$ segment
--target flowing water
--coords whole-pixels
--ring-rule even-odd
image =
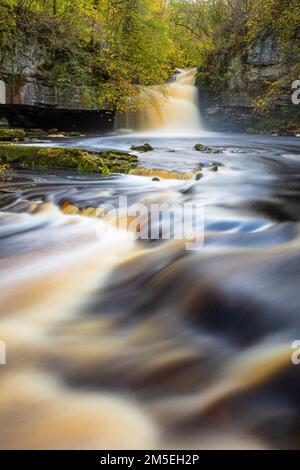
[[[146,136],[154,151],[140,155],[141,175],[102,177],[57,172],[43,173],[17,172],[0,186],[0,207],[1,299],[0,338],[6,344],[7,364],[0,367],[0,448],[144,449],[184,448],[299,448],[300,367],[292,364],[292,342],[300,338],[300,140],[296,138],[270,137],[198,132],[198,136]],[[192,203],[205,205],[205,245],[198,251],[185,251],[185,240],[142,241],[127,237],[120,239],[111,221],[112,207],[117,207],[119,195],[126,195],[130,203]],[[145,142],[145,137],[138,134],[114,135],[74,140],[67,143],[88,148],[130,149],[131,145]],[[207,154],[193,150],[197,142],[218,148],[221,153]],[[144,174],[158,175],[161,181],[154,181]],[[171,173],[173,178],[161,178]],[[218,171],[209,171],[217,165]]]
[[[179,70],[165,87],[154,86],[150,87],[140,87],[138,96],[133,110],[129,111],[125,113],[121,113],[117,116],[116,125],[117,130],[151,132],[175,135],[188,135],[197,134],[201,128],[201,121],[198,106],[198,93],[197,89],[194,85],[197,69],[189,69],[187,70]]]

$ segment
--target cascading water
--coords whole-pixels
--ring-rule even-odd
[[[158,449],[256,449],[299,448],[300,386],[298,361],[300,329],[300,160],[300,140],[292,137],[211,133],[202,133],[196,102],[195,71],[180,71],[162,94],[160,87],[141,89],[141,99],[149,98],[143,109],[122,117],[124,126],[144,132],[64,139],[63,146],[130,151],[130,146],[149,141],[154,151],[138,153],[142,172],[156,179],[126,175],[104,177],[65,170],[25,169],[17,166],[0,178],[0,449]],[[193,212],[205,204],[204,245],[199,251],[186,251],[185,234],[177,241],[171,220],[185,230],[195,226]],[[216,148],[217,154],[195,151],[195,143]],[[148,240],[136,240],[132,231],[152,235]],[[151,137],[144,140],[145,131],[152,132]],[[7,350],[7,365],[2,354]],[[118,218],[120,230],[114,225]]]
[[[163,88],[159,86],[145,87],[140,87],[135,110],[130,110],[117,116],[116,125],[117,130],[124,129],[128,130],[145,132],[150,131],[159,131],[160,133],[180,135],[189,135],[197,133],[201,130],[201,120],[198,105],[198,91],[195,85],[195,80],[197,69],[188,69],[186,70],[180,70],[172,77],[171,81]]]

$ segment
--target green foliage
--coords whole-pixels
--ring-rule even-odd
[[[152,85],[163,84],[176,67],[199,67],[197,82],[202,88],[218,92],[225,90],[234,72],[232,65],[236,56],[240,58],[238,65],[241,77],[247,74],[247,54],[254,43],[270,35],[281,47],[283,65],[287,67],[287,74],[277,82],[265,83],[257,93],[261,93],[254,105],[259,113],[267,113],[278,96],[290,92],[291,79],[297,79],[300,75],[300,15],[299,0],[96,0],[1,0],[0,19],[0,64],[7,60],[15,79],[16,90],[22,85],[22,74],[17,69],[19,48],[27,44],[39,44],[44,52],[45,61],[38,72],[44,80],[56,83],[58,94],[71,87],[77,87],[87,104],[96,104],[102,108],[115,108],[120,110],[137,105],[138,85]]]
[[[22,129],[2,128],[0,128],[0,141],[9,141],[18,140],[22,141],[25,139],[26,135],[24,130]]]
[[[170,34],[170,24],[165,2],[157,0],[31,0],[2,0],[0,12],[0,66],[6,59],[11,65],[11,72],[17,76],[16,66],[18,50],[22,45],[38,43],[44,50],[45,62],[39,72],[43,78],[51,82],[55,81],[59,92],[71,87],[76,87],[86,94],[88,101],[92,101],[102,107],[124,108],[130,104],[127,98],[137,94],[136,85],[150,85],[164,83],[175,65],[173,58],[176,48]]]
[[[278,97],[289,99],[291,92],[291,83],[300,77],[300,15],[299,0],[265,0],[256,8],[254,13],[248,22],[248,37],[250,44],[267,36],[271,36],[277,43],[280,47],[281,55],[281,62],[285,72],[284,76],[277,80],[270,83],[267,87],[266,92],[255,100],[254,105],[259,114],[266,114],[272,112],[273,105]]]
[[[282,75],[277,79],[255,81],[255,88],[251,91],[256,98],[253,103],[255,112],[262,115],[272,113],[278,97],[290,99],[292,81],[300,77],[300,15],[299,0],[193,0],[175,0],[171,2],[175,37],[179,37],[179,29],[182,34],[180,40],[181,56],[189,59],[185,61],[199,67],[197,83],[204,90],[211,90],[218,93],[225,91],[232,76],[239,76],[242,83],[247,81],[247,76],[249,69],[247,62],[248,53],[255,43],[260,43],[267,37],[271,37],[275,44],[279,45]],[[233,70],[234,63],[238,70]]]

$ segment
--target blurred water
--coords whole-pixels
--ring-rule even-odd
[[[139,155],[142,175],[149,171],[161,178],[159,182],[145,176],[116,176],[105,178],[59,172],[43,173],[17,172],[0,186],[0,240],[1,298],[0,340],[6,341],[8,365],[0,366],[0,448],[299,448],[300,369],[291,362],[291,343],[300,337],[299,292],[300,270],[300,139],[290,138],[204,133],[196,138],[135,135],[113,135],[67,141],[63,143],[91,149],[130,149],[131,145],[149,142],[155,151]],[[160,202],[205,204],[205,247],[197,252],[186,252],[184,240],[135,241],[129,237],[119,240],[109,218],[113,207],[117,207],[119,195],[127,196],[130,204]],[[222,153],[206,154],[195,152],[194,146],[197,142],[219,149]],[[176,179],[161,179],[171,171]],[[209,171],[212,166],[218,166],[218,172]]]
[[[182,135],[197,135],[203,126],[201,121],[200,112],[198,105],[198,90],[195,84],[195,80],[197,73],[197,68],[190,69],[177,69],[177,73],[175,73],[164,87],[158,86],[143,86],[137,87],[138,94],[133,100],[133,109],[130,109],[125,112],[118,112],[116,120],[115,127],[118,131],[125,130],[144,132],[146,131],[151,132],[174,136]]]

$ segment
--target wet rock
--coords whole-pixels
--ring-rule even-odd
[[[9,123],[7,119],[4,117],[0,117],[0,126],[2,126],[9,127]]]
[[[64,135],[68,137],[84,137],[85,135],[77,131],[67,131],[69,132],[64,132]]]
[[[65,134],[61,133],[56,133],[58,134],[49,134],[48,137],[51,138],[64,138],[66,137]]]
[[[131,146],[131,150],[136,151],[145,152],[152,151],[154,150],[152,146],[150,144],[146,143],[145,144],[138,146],[131,145],[133,146]]]
[[[161,181],[160,178],[156,177],[154,177],[153,176],[152,181],[158,182]]]
[[[198,173],[197,175],[196,173],[195,180],[198,181],[203,177],[203,174],[202,173]]]
[[[200,152],[209,153],[221,153],[221,151],[222,150],[209,147],[202,144],[196,144],[195,146],[195,150]]]
[[[24,130],[23,129],[5,128],[0,128],[0,141],[8,142],[11,141],[22,141],[25,139],[26,135]]]
[[[47,147],[35,147],[6,144],[0,144],[0,164],[9,164],[20,168],[41,169],[69,169],[81,172],[99,173],[105,175],[112,173],[127,173],[137,166],[139,160],[136,156],[121,152],[114,151],[88,152],[84,150],[75,148]]]
[[[26,138],[33,139],[45,139],[47,136],[47,132],[42,129],[36,128],[31,128],[33,129],[26,130]]]
[[[219,171],[218,170],[218,166],[214,165],[214,166],[208,168],[208,171],[215,172]]]

